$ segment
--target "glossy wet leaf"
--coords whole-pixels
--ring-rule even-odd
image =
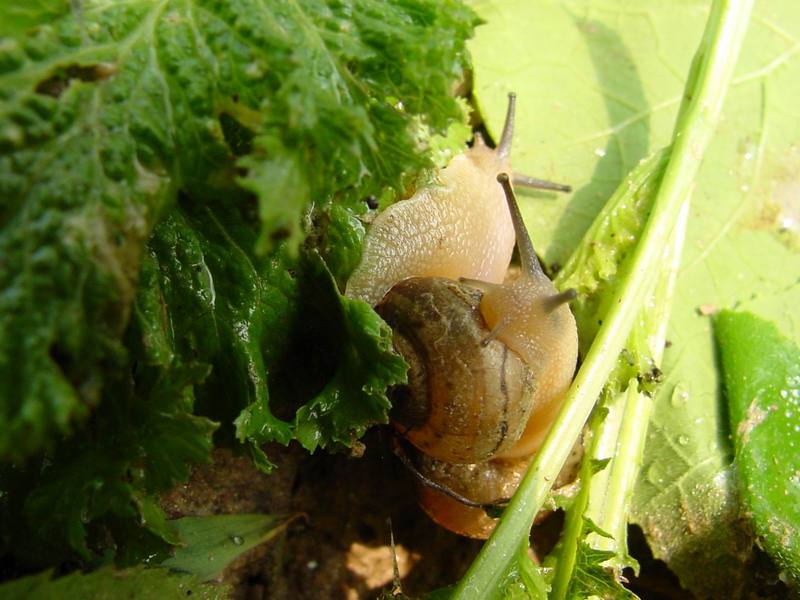
[[[386,388],[404,377],[405,364],[391,349],[389,331],[368,307],[341,298],[337,289],[358,257],[365,196],[391,199],[464,137],[464,103],[451,95],[465,63],[464,43],[476,20],[460,3],[405,0],[389,2],[138,0],[123,2],[34,0],[0,7],[0,309],[0,554],[34,567],[103,559],[128,564],[159,557],[178,540],[157,500],[160,493],[186,478],[193,465],[208,459],[214,444],[244,442],[260,468],[272,468],[260,444],[302,439],[308,448],[350,446],[369,425],[387,420]]]
[[[746,512],[767,552],[800,583],[800,349],[779,333],[775,325],[749,313],[724,310],[714,320],[724,378],[740,493],[744,501]]]

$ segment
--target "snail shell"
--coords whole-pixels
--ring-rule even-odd
[[[489,333],[480,311],[481,291],[444,278],[412,278],[396,284],[376,310],[392,328],[394,345],[409,364],[408,385],[394,389],[392,418],[394,424],[409,441],[428,455],[450,463],[474,463],[488,460],[500,453],[509,453],[522,435],[531,412],[536,383],[533,373],[521,357],[504,343],[496,339],[483,343]]]
[[[464,465],[447,463],[421,453],[416,453],[414,461],[419,472],[427,478],[476,503],[490,505],[501,499],[509,499],[515,492],[531,460],[530,456],[512,461],[500,461],[492,460],[481,463]],[[483,508],[467,505],[428,486],[417,484],[417,500],[425,512],[440,525],[458,534],[473,538],[484,539],[490,535],[496,524],[496,519],[491,517]]]
[[[482,463],[463,465],[439,461],[421,452],[415,452],[411,458],[419,474],[458,495],[469,499],[474,503],[486,505],[496,504],[501,500],[510,499],[519,485],[533,457],[529,456],[512,460],[492,460]],[[463,536],[481,539],[488,539],[498,520],[489,515],[484,508],[465,504],[427,485],[417,483],[417,500],[424,511],[438,524]],[[575,480],[583,454],[583,446],[579,440],[554,483],[554,489],[563,488]],[[544,510],[537,516],[537,520],[545,516],[549,511]]]

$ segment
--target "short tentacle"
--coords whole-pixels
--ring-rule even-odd
[[[560,306],[574,300],[577,296],[577,292],[574,288],[570,288],[564,291],[546,298],[544,301],[544,306],[547,311],[550,312],[556,309]]]
[[[528,187],[536,189],[549,190],[563,192],[571,192],[572,188],[570,185],[553,182],[520,174],[514,174],[512,178],[513,184],[524,187]]]

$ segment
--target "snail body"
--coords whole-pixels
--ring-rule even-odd
[[[491,150],[479,139],[465,155],[456,158],[441,172],[441,186],[419,190],[411,199],[397,203],[376,218],[368,232],[362,262],[348,282],[346,294],[370,302],[392,328],[395,347],[409,365],[408,384],[394,389],[392,419],[399,432],[417,449],[412,461],[421,478],[429,483],[420,488],[418,498],[424,509],[439,523],[465,536],[488,537],[494,523],[479,506],[512,495],[533,453],[539,448],[560,406],[560,400],[571,381],[577,358],[578,339],[575,322],[567,304],[575,292],[559,293],[540,266],[516,203],[509,177],[509,159],[514,117],[514,97],[510,95],[506,124],[497,150]],[[522,271],[515,280],[504,282],[515,242],[519,247]],[[471,506],[452,498],[469,499]]]
[[[346,296],[364,300],[375,306],[397,282],[414,276],[421,277],[467,278],[493,283],[502,283],[513,252],[515,235],[502,190],[495,181],[497,173],[510,171],[508,152],[510,143],[495,150],[488,148],[480,137],[476,137],[473,147],[455,158],[440,172],[438,185],[419,189],[411,198],[393,204],[375,218],[366,237],[362,261],[347,282]]]
[[[530,455],[539,449],[560,407],[560,402],[570,385],[577,361],[578,351],[577,327],[567,302],[574,297],[574,289],[560,293],[542,270],[523,222],[508,177],[501,174],[497,179],[503,187],[516,232],[522,269],[521,276],[508,284],[488,286],[481,301],[481,311],[489,328],[497,332],[497,338],[522,357],[531,369],[536,380],[536,389],[533,400],[534,406],[523,435],[509,451],[497,452],[497,458],[516,459]]]

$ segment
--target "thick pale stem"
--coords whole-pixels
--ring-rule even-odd
[[[596,412],[591,427],[592,434],[586,457],[594,461],[611,458],[610,464],[598,473],[592,474],[591,461],[584,464],[581,476],[581,491],[568,512],[561,540],[557,566],[552,582],[551,600],[560,600],[568,597],[569,584],[573,575],[585,516],[589,518],[601,529],[611,534],[613,540],[593,533],[586,538],[593,548],[613,551],[616,556],[605,564],[619,571],[627,564],[627,525],[630,505],[642,460],[653,400],[648,394],[639,391],[636,379],[630,379],[627,390],[608,399],[605,406],[607,412]],[[643,330],[631,336],[630,343],[636,345],[636,336],[647,339],[645,351],[649,353],[656,365],[660,365],[666,338],[666,325],[679,269],[681,251],[684,241],[689,205],[688,197],[684,202],[678,222],[663,255],[664,270],[659,272],[659,280],[650,301],[641,313],[638,327]]]

